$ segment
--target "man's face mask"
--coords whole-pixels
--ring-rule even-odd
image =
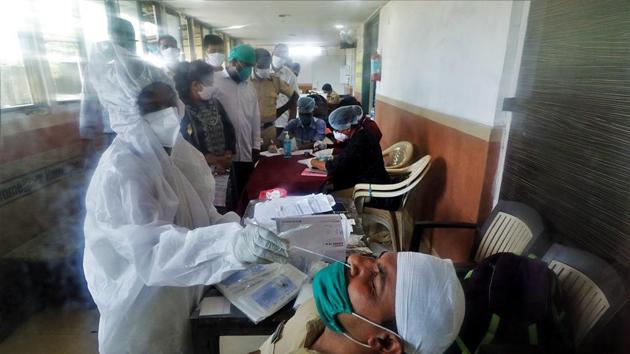
[[[179,62],[179,50],[176,48],[171,47],[163,49],[160,52],[164,60],[167,65],[171,65],[176,63]]]
[[[157,137],[162,146],[170,148],[174,146],[176,139],[180,129],[180,120],[178,117],[177,108],[173,107],[169,107],[162,110],[145,114],[143,118],[145,119]]]
[[[228,73],[232,79],[233,79],[238,82],[243,82],[247,80],[251,75],[252,71],[252,67],[250,66],[244,66],[240,63],[236,65],[238,66],[232,66],[228,69]]]
[[[281,57],[277,56],[273,55],[275,56],[272,56],[272,63],[275,68],[280,68],[284,65],[285,61],[285,59]]]
[[[256,76],[262,79],[269,79],[271,74],[270,69],[268,68],[266,69],[262,69],[256,68],[255,73]]]
[[[205,58],[206,63],[214,67],[218,67],[222,66],[223,63],[225,58],[225,54],[218,52],[214,52],[216,53],[211,53],[206,55],[206,60]]]
[[[300,116],[299,118],[301,122],[302,125],[306,127],[310,126],[312,122],[313,118],[309,116]]]
[[[344,331],[343,327],[337,318],[337,315],[343,313],[350,314],[377,327],[390,333],[399,338],[398,334],[360,315],[353,312],[347,289],[346,270],[345,264],[337,262],[332,264],[318,272],[315,276],[313,282],[313,294],[317,309],[321,319],[324,323],[326,327],[337,333],[340,333],[353,342],[366,348],[372,348],[367,344],[363,343],[353,338]]]

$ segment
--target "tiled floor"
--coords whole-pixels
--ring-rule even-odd
[[[98,353],[97,331],[98,325],[98,313],[96,309],[89,310],[81,309],[56,309],[52,310],[46,310],[35,315],[28,320],[0,344],[0,354],[87,354]],[[239,354],[248,353],[257,349],[260,344],[265,340],[266,336],[249,336],[245,337],[221,337],[221,354]]]

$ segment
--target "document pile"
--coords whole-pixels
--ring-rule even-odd
[[[296,297],[307,276],[290,264],[270,264],[266,265],[255,265],[235,273],[215,286],[227,299],[255,323],[259,322],[272,315]]]
[[[277,231],[275,219],[279,218],[323,213],[332,211],[332,207],[335,203],[334,199],[331,195],[317,194],[313,194],[305,196],[295,196],[271,200],[256,204],[254,211],[254,220],[259,225],[273,231]]]
[[[308,274],[312,273],[311,267],[321,261],[329,262],[344,261],[346,257],[346,244],[351,232],[351,226],[344,214],[326,214],[322,215],[309,215],[293,217],[276,218],[277,228],[280,236],[289,240],[290,250],[290,258],[289,262],[295,266],[300,270]]]

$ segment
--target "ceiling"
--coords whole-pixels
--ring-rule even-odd
[[[213,1],[191,0],[163,0],[162,3],[198,19],[230,35],[249,43],[261,46],[269,46],[280,42],[296,45],[338,46],[339,41],[339,30],[334,25],[343,25],[347,28],[356,28],[387,1]],[[227,26],[247,25],[239,29],[221,29]]]

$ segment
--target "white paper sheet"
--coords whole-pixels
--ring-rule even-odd
[[[323,157],[332,156],[333,154],[333,149],[325,149],[313,153],[314,156],[319,157]]]
[[[200,316],[207,316],[229,314],[230,312],[230,303],[225,297],[221,296],[214,297],[204,297],[200,305]]]
[[[263,202],[256,204],[254,212],[254,220],[262,226],[275,231],[276,227],[275,218],[290,217],[292,216],[307,215],[332,211],[332,207],[335,203],[333,196],[321,194],[312,194],[305,196],[299,196],[287,197]]]
[[[312,166],[310,162],[311,160],[311,158],[307,158],[305,159],[299,160],[298,163],[302,164],[310,168],[312,168]]]
[[[278,156],[282,154],[281,150],[278,150],[278,152],[272,153],[273,152],[263,151],[260,154],[260,155],[265,157],[269,157]]]
[[[350,234],[351,228],[344,215],[336,214],[325,214],[321,215],[309,215],[280,218],[276,219],[278,233],[290,230],[297,230],[288,233],[286,237],[289,241],[290,245],[290,263],[294,265],[301,270],[308,273],[311,265],[316,262],[323,260],[327,262],[334,260],[344,261],[346,256],[346,244]],[[313,253],[324,255],[325,257],[314,255]],[[307,225],[310,226],[308,228],[298,229]]]
[[[221,175],[217,176],[214,176],[215,181],[215,185],[214,206],[226,207],[226,199],[229,175]]]
[[[298,150],[292,151],[292,155],[296,156],[299,155],[303,155],[307,153],[310,154],[312,154],[312,149],[304,149],[302,150]]]

